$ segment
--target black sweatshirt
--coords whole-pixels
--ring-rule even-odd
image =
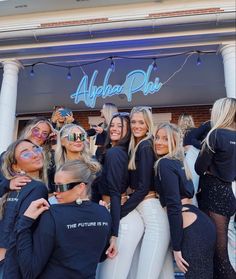
[[[10,191],[10,181],[6,179],[2,172],[2,166],[4,158],[3,157],[5,152],[3,152],[0,156],[0,197],[1,197],[6,193],[9,191]]]
[[[136,152],[135,162],[136,164],[136,170],[129,170],[130,187],[135,190],[128,200],[121,208],[121,217],[123,217],[130,213],[134,209],[135,209],[148,193],[150,191],[154,191],[154,168],[155,156],[153,148],[153,142],[150,138],[149,140],[145,140],[141,142]]]
[[[80,206],[75,203],[67,204],[60,204],[52,205],[49,210],[43,213],[36,229],[33,234],[31,228],[35,220],[22,215],[17,224],[17,251],[19,264],[25,279],[41,278],[72,279],[94,279],[97,266],[103,251],[110,237],[111,219],[108,210],[104,207],[89,201],[84,201]]]
[[[6,257],[4,265],[4,272],[3,279],[15,279],[22,278],[20,274],[17,258],[15,243],[16,243],[16,234],[14,229],[17,219],[23,214],[30,204],[34,200],[41,198],[47,199],[48,195],[48,191],[46,187],[42,182],[33,180],[23,187],[19,193],[16,191],[10,191],[9,194],[4,213],[3,226],[3,234],[1,231],[1,238],[3,238],[4,244],[8,250],[6,254]]]
[[[127,149],[123,147],[119,146],[114,146],[107,150],[105,156],[104,167],[103,165],[101,184],[99,187],[99,193],[102,195],[107,195],[111,197],[111,202],[110,206],[112,219],[112,235],[118,236],[119,224],[120,220],[121,204],[121,194],[126,192],[128,185],[128,156]]]
[[[184,137],[183,142],[183,146],[190,145],[192,145],[198,149],[201,149],[202,143],[203,139],[204,140],[211,128],[211,122],[209,121],[202,123],[198,128],[192,128],[187,131]]]
[[[194,189],[192,181],[187,179],[184,168],[183,164],[179,160],[175,160],[164,158],[159,161],[157,170],[157,174],[155,177],[155,182],[156,190],[160,196],[160,200],[162,207],[167,207],[167,212],[170,226],[170,230],[172,246],[174,251],[181,251],[181,247],[183,235],[183,231],[182,208],[181,199],[186,198],[192,198],[194,193]]]
[[[202,176],[207,172],[209,172],[214,176],[224,181],[229,182],[236,180],[236,131],[231,130],[227,129],[216,129],[210,134],[209,141],[211,149],[215,152],[211,151],[205,143],[202,148],[201,152],[200,152],[195,164],[195,169],[197,173]]]
[[[5,178],[1,171],[0,172],[0,197],[1,197],[6,193],[10,191],[10,181]]]

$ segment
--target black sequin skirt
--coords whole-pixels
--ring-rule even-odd
[[[233,215],[236,211],[236,200],[233,193],[232,187],[232,183],[223,181],[216,177],[210,175],[206,175],[200,177],[199,185],[201,190],[200,194],[200,198],[198,200],[199,208],[204,211],[211,211],[218,214],[229,217]]]

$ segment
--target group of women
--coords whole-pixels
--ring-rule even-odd
[[[172,254],[179,269],[184,272],[186,279],[235,278],[235,272],[230,264],[227,249],[227,230],[230,216],[235,213],[236,207],[231,185],[236,178],[236,100],[232,98],[224,98],[215,102],[212,110],[211,129],[197,159],[195,167],[200,179],[201,198],[199,202],[200,209],[192,204],[192,199],[195,193],[189,167],[186,161],[180,129],[176,125],[168,123],[159,124],[154,133],[151,107],[134,107],[130,113],[113,111],[109,120],[105,119],[104,124],[94,128],[97,134],[106,133],[106,138],[99,151],[99,162],[90,154],[87,136],[92,133],[75,124],[65,124],[58,133],[55,154],[48,147],[50,133],[55,133],[49,121],[43,119],[27,127],[21,138],[9,146],[8,150],[2,156],[2,175],[0,183],[0,193],[2,197],[2,212],[0,244],[0,259],[3,266],[3,278],[57,278],[138,279],[169,279],[174,278]],[[48,200],[47,173],[54,177],[53,194]],[[103,105],[102,113],[113,110],[113,105]]]

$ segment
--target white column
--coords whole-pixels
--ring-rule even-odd
[[[231,97],[236,98],[236,44],[234,43],[231,44],[223,45],[222,46],[220,49],[223,59],[224,69],[225,85],[226,89],[227,97]]]
[[[17,97],[17,92],[18,74],[19,70],[22,66],[22,64],[16,60],[9,60],[2,62],[4,71],[0,96],[0,153],[6,150],[8,146],[13,140],[14,129],[15,121],[16,103]]]

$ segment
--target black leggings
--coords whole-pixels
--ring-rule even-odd
[[[214,279],[236,279],[236,273],[233,268],[230,262],[228,254],[228,228],[230,217],[235,213],[236,205],[236,201],[232,189],[231,182],[225,182],[213,176],[206,175],[200,178],[200,186],[202,194],[201,200],[199,204],[199,208],[205,212],[213,221],[215,223],[217,236],[216,244],[216,248],[214,256]]]
[[[183,207],[188,209],[182,212],[191,212],[197,215],[197,219],[193,223],[184,229],[183,233],[182,248],[182,252],[183,258],[187,261],[189,265],[187,273],[185,275],[186,279],[213,279],[213,260],[215,245],[216,236],[215,227],[213,223],[208,216],[192,205],[184,205]]]
[[[214,222],[216,226],[217,238],[216,243],[216,247],[214,257],[214,279],[235,279],[236,277],[236,273],[233,268],[230,262],[228,254],[228,227],[230,218],[213,212],[211,211],[207,211],[209,212],[206,212],[209,216]]]

